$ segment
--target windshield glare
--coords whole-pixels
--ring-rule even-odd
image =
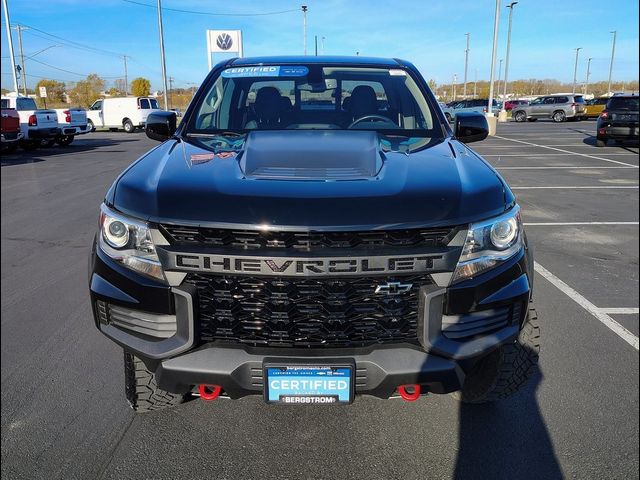
[[[407,71],[399,69],[307,65],[309,66],[272,66],[228,68],[217,78],[196,110],[196,114],[191,118],[187,133],[265,130],[300,130],[353,129],[382,131],[400,135],[404,134],[418,136],[443,137],[442,129],[433,128],[436,121],[426,99]]]

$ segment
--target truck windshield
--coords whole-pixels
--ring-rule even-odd
[[[380,131],[387,134],[420,137],[442,137],[443,133],[429,103],[408,71],[401,69],[306,65],[273,65],[265,66],[227,68],[215,79],[191,116],[186,133],[246,132],[256,130],[341,130],[352,129]]]

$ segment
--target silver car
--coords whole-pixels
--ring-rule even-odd
[[[586,105],[582,95],[572,94],[555,94],[540,97],[530,102],[529,105],[518,105],[513,107],[512,112],[512,117],[516,122],[535,121],[540,118],[550,118],[555,122],[563,122],[572,119],[577,120],[586,118]]]
[[[457,113],[466,112],[487,113],[488,99],[472,99],[470,100],[465,100],[452,104],[448,107],[442,109],[448,121],[452,122]],[[499,110],[499,106],[495,99],[493,101],[492,113],[497,113]]]

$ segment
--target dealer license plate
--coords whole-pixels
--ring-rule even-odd
[[[307,366],[293,365],[289,366],[273,365],[265,365],[264,370],[265,400],[269,403],[308,405],[319,404],[344,404],[353,402],[353,366]]]

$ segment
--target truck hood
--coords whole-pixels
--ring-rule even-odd
[[[409,154],[397,145],[383,152],[377,133],[364,131],[301,131],[269,132],[251,132],[238,153],[217,152],[198,146],[196,141],[170,140],[152,150],[125,171],[110,190],[106,201],[119,211],[148,221],[189,225],[227,224],[231,226],[263,226],[328,229],[383,229],[458,225],[500,214],[514,198],[497,173],[463,144],[451,139],[433,141]]]

